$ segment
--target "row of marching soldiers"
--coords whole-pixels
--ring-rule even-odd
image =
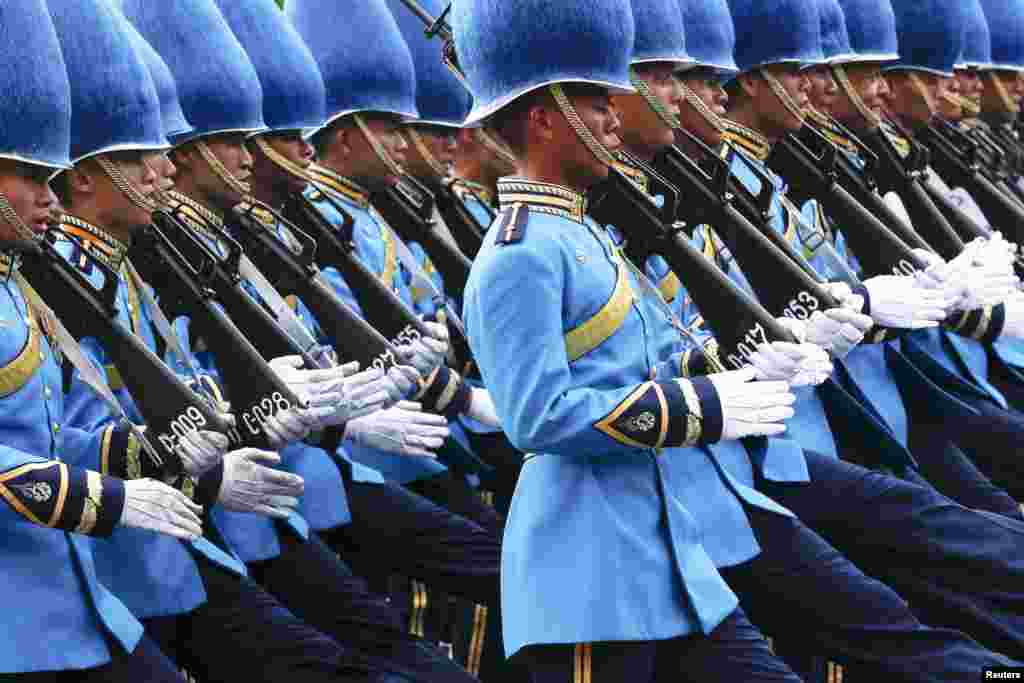
[[[1024,438],[1024,316],[1017,243],[1024,237],[1024,147],[1017,122],[1024,93],[1024,1],[1008,0],[462,0],[286,0],[283,11],[271,0],[7,0],[1,4],[0,203],[0,493],[8,606],[0,624],[0,681],[264,681],[795,681],[844,680],[971,681],[1024,657],[1024,488],[1017,461]]]

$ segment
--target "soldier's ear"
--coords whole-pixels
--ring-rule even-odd
[[[351,157],[353,150],[353,137],[357,132],[354,125],[341,125],[334,126],[332,130],[327,133],[328,137],[326,141],[328,147],[334,147],[346,158]]]
[[[65,187],[69,190],[71,195],[90,195],[95,192],[95,183],[90,173],[83,169],[82,164],[80,163],[65,172]]]
[[[746,72],[736,77],[739,84],[740,90],[746,97],[753,98],[757,95],[762,81],[760,77],[753,72]]]
[[[531,136],[546,140],[550,140],[554,133],[554,128],[552,116],[554,112],[552,107],[545,106],[544,102],[536,102],[529,107],[525,117],[527,129],[531,131]]]

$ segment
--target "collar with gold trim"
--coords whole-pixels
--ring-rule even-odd
[[[16,254],[9,253],[5,251],[0,251],[0,278],[6,278],[16,271],[20,260]]]
[[[771,148],[770,142],[761,134],[734,121],[724,118],[725,130],[722,135],[723,140],[743,150],[750,155],[762,162],[767,161]]]
[[[487,187],[479,183],[461,178],[455,178],[451,184],[452,190],[460,200],[464,200],[468,197],[473,197],[492,207],[494,206],[494,193]]]
[[[858,152],[858,148],[849,138],[844,130],[829,116],[811,107],[808,107],[806,121],[810,124],[820,133],[833,144],[845,151],[853,153]]]
[[[616,160],[613,167],[621,173],[646,194],[649,194],[649,179],[646,173],[638,167],[640,163],[635,158],[625,152],[620,151],[616,155]]]
[[[880,128],[893,145],[902,158],[909,156],[911,151],[911,144],[909,141],[895,125],[887,121],[882,121]]]
[[[210,229],[211,225],[217,228],[224,228],[224,222],[220,215],[197,201],[177,191],[168,192],[168,208],[179,213],[188,222],[189,226],[207,238],[216,241],[219,237]]]
[[[60,221],[60,230],[81,240],[84,247],[88,249],[90,253],[116,272],[120,269],[128,249],[126,245],[102,229],[83,219],[69,214],[62,214]]]
[[[342,176],[330,169],[321,165],[314,163],[309,166],[306,172],[313,183],[323,186],[363,209],[369,207],[369,191],[350,179]]]
[[[518,203],[525,204],[533,211],[560,216],[583,224],[586,211],[586,196],[565,186],[513,177],[508,177],[498,181],[498,191],[499,205],[504,208]]]

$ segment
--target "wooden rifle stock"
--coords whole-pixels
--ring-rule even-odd
[[[709,175],[675,146],[665,149],[655,160],[654,167],[688,199],[679,207],[680,215],[693,224],[705,223],[714,227],[738,262],[764,307],[774,315],[784,315],[805,320],[816,310],[835,307],[840,305],[817,278],[806,270],[803,261],[784,237],[767,225],[767,232],[757,229],[732,203],[728,189],[730,173],[727,163],[713,154],[709,157],[715,165],[714,175]]]
[[[789,183],[789,196],[798,204],[813,197],[821,202],[827,212],[839,222],[866,275],[870,276],[895,273],[904,274],[921,268],[925,265],[907,244],[850,195],[836,180],[836,148],[827,142],[821,147],[822,155],[817,158],[806,145],[792,135],[788,135],[773,145],[767,164]]]
[[[617,170],[611,169],[607,180],[592,190],[589,196],[589,214],[600,223],[614,226],[631,240],[650,244],[649,251],[660,254],[668,263],[670,267],[686,284],[687,289],[719,343],[722,358],[733,368],[739,368],[759,344],[774,341],[794,341],[793,336],[758,303],[752,299],[688,242],[681,230],[667,224],[647,195]]]
[[[434,195],[416,179],[409,176],[403,176],[398,184],[371,195],[371,203],[387,223],[405,243],[415,242],[421,245],[441,275],[448,291],[457,293],[460,300],[464,291],[471,267],[471,261],[442,235],[438,232],[432,215],[435,204]]]
[[[91,258],[89,262],[103,273],[104,283],[99,291],[72,265],[58,253],[49,240],[56,240],[58,236],[51,232],[39,245],[39,249],[24,252],[20,271],[31,285],[52,308],[71,334],[79,340],[89,337],[97,339],[111,357],[148,428],[154,446],[160,448],[169,476],[181,474],[180,460],[173,449],[185,433],[199,429],[221,432],[237,443],[237,436],[229,423],[199,394],[187,385],[133,333],[117,320],[116,296],[118,287],[118,274],[97,259]],[[61,238],[82,245],[73,237],[62,233]],[[85,258],[89,258],[87,250],[78,249]]]
[[[269,449],[271,444],[262,426],[267,417],[301,405],[301,401],[277,375],[260,353],[213,299],[213,291],[207,286],[217,265],[215,259],[197,242],[193,256],[202,260],[187,260],[170,242],[161,228],[174,231],[175,227],[165,212],[154,212],[154,223],[134,233],[128,256],[147,282],[153,286],[159,297],[159,304],[170,320],[182,315],[188,316],[197,338],[202,338],[215,358],[218,370],[229,390],[229,396],[235,411],[242,446]]]
[[[399,356],[394,345],[347,306],[322,278],[315,264],[316,243],[313,239],[293,226],[288,227],[299,246],[298,251],[293,251],[267,226],[245,209],[237,207],[225,217],[229,231],[243,246],[247,255],[282,295],[295,295],[308,306],[344,361],[357,360],[363,368],[373,367],[390,368],[398,361]]]

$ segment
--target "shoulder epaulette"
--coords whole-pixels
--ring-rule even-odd
[[[501,210],[497,218],[495,244],[511,244],[520,242],[525,236],[530,211],[526,203],[515,203]]]

